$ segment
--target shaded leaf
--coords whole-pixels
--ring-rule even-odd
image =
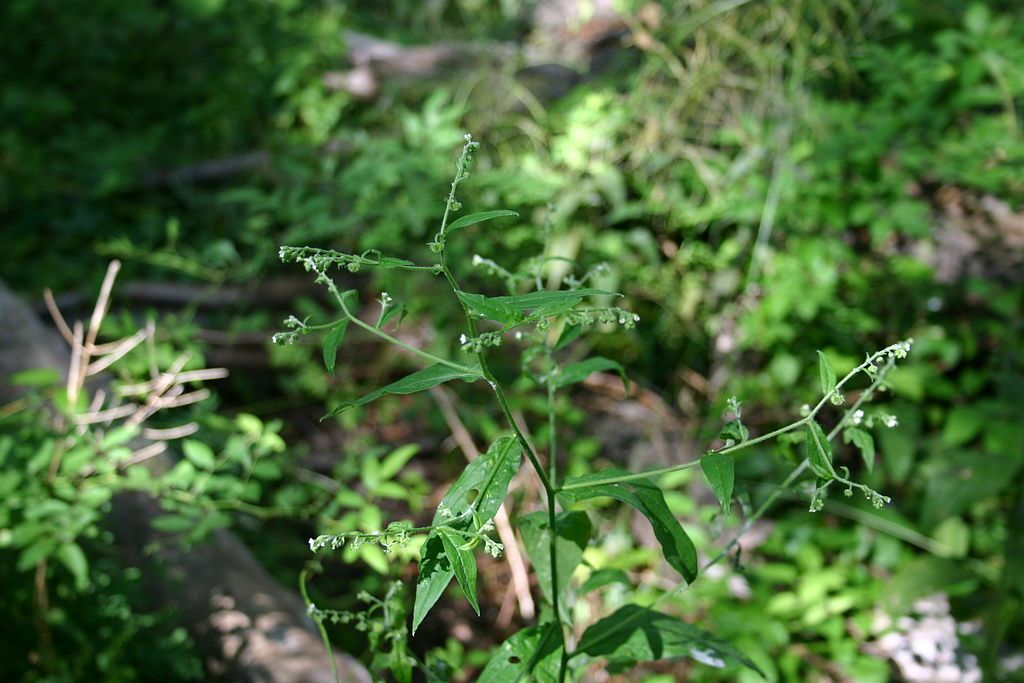
[[[337,350],[346,332],[349,322],[348,318],[344,318],[337,323],[330,331],[325,338],[323,348],[323,358],[326,369],[329,374],[333,374],[335,369]]]
[[[442,383],[457,379],[472,381],[479,379],[481,375],[476,372],[470,373],[437,363],[433,365],[409,375],[393,383],[372,392],[356,400],[343,403],[323,417],[329,417],[339,414],[350,408],[367,404],[379,398],[389,394],[406,395],[420,392]]]
[[[558,305],[570,300],[581,299],[588,296],[603,295],[622,296],[615,293],[603,290],[584,288],[575,290],[543,290],[517,295],[490,297],[491,301],[518,311],[525,311]]]
[[[875,458],[875,447],[874,440],[871,434],[865,430],[854,427],[850,427],[844,430],[844,441],[847,443],[853,443],[859,450],[868,470],[872,472]]]
[[[573,656],[585,654],[591,657],[605,657],[612,661],[619,660],[640,662],[679,657],[687,657],[716,668],[741,664],[760,673],[759,669],[732,645],[693,625],[653,610],[635,605],[627,605],[592,625],[585,631]]]
[[[199,441],[188,439],[183,442],[182,446],[184,454],[189,461],[198,468],[202,470],[210,470],[214,469],[216,463],[214,454],[211,448],[204,443]]]
[[[73,576],[77,590],[82,591],[86,589],[89,584],[88,567],[88,562],[85,555],[80,546],[73,542],[61,545],[56,552],[56,556]]]
[[[505,436],[496,440],[485,453],[469,464],[446,494],[433,518],[433,526],[448,524],[462,529],[471,527],[471,507],[480,523],[492,520],[506,495],[509,483],[519,469],[521,457],[521,446],[511,437]],[[455,574],[437,531],[430,534],[420,551],[419,577],[417,582],[413,614],[413,633],[442,594]]]
[[[828,480],[835,479],[836,475],[831,463],[832,459],[831,446],[823,430],[813,419],[807,426],[806,437],[807,458],[814,474],[822,479]]]
[[[826,396],[836,388],[837,381],[836,374],[830,362],[825,354],[819,350],[817,352],[819,360],[819,371],[822,393]]]
[[[446,235],[455,231],[472,225],[502,217],[513,217],[518,218],[519,214],[517,212],[509,210],[492,210],[467,215],[449,223],[446,229]]]
[[[629,382],[626,376],[624,368],[616,361],[603,357],[592,357],[580,362],[571,364],[562,368],[555,380],[556,386],[560,388],[571,384],[584,381],[589,375],[595,372],[614,370],[621,378],[626,392],[629,393]]]
[[[472,311],[481,317],[499,322],[505,325],[511,325],[523,320],[524,316],[521,312],[513,308],[497,302],[493,298],[478,294],[459,291],[457,295]]]
[[[600,483],[603,479],[630,474],[618,469],[609,469],[598,473],[568,480],[566,484],[575,487],[585,483],[589,485],[578,488],[563,489],[560,494],[568,503],[598,497],[611,497],[631,505],[647,517],[663,550],[666,561],[690,583],[697,577],[697,557],[694,545],[666,504],[661,490],[649,480],[643,479],[617,483]]]
[[[628,586],[632,586],[632,583],[625,571],[619,569],[609,568],[605,568],[594,571],[582,585],[578,591],[581,595],[614,583],[619,583]]]
[[[523,680],[530,680],[539,683],[552,683],[557,680],[563,651],[558,624],[550,623],[546,625],[526,628],[514,634],[496,649],[491,659],[478,678],[476,683],[506,683]]]
[[[376,325],[378,329],[382,328],[392,320],[398,318],[399,326],[407,311],[405,304],[393,303],[386,306]]]
[[[723,426],[718,435],[723,441],[735,443],[744,443],[749,437],[749,433],[747,428],[740,420],[736,419],[728,422]]]
[[[477,597],[477,567],[473,551],[460,547],[463,542],[462,538],[442,529],[439,534],[450,565],[459,584],[469,603],[477,615],[481,615]]]
[[[700,462],[701,468],[711,488],[726,514],[730,514],[732,496],[734,485],[734,461],[730,455],[715,453],[708,453],[703,456]]]
[[[582,325],[566,325],[554,347],[555,352],[565,348],[578,338],[579,338],[583,330]]]
[[[584,512],[578,511],[560,512],[556,517],[556,530],[555,547],[557,570],[556,578],[560,596],[568,588],[572,574],[581,560],[589,539],[592,528],[589,518]],[[525,548],[538,579],[541,590],[548,602],[553,602],[553,587],[550,548],[550,532],[548,514],[545,510],[520,517],[518,523]]]

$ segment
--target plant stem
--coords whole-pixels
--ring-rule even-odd
[[[313,619],[327,652],[333,679],[335,683],[341,683],[336,661],[333,651],[326,629],[320,620]],[[309,597],[306,584],[310,569],[307,567],[300,572],[299,581],[300,594],[307,609],[313,604]]]

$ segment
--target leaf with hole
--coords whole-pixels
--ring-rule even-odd
[[[823,430],[813,419],[807,426],[806,433],[806,444],[807,456],[812,472],[821,479],[831,480],[836,478],[836,474],[832,466],[832,459],[831,446]]]
[[[559,632],[560,627],[553,622],[545,625],[526,628],[515,633],[496,649],[490,660],[477,680],[477,683],[506,683],[516,681],[533,681],[537,683],[553,683],[558,680],[563,648]]]
[[[621,377],[625,391],[629,393],[629,382],[626,376],[624,368],[616,361],[603,357],[593,357],[579,362],[570,364],[562,368],[555,379],[556,386],[560,388],[583,381],[594,372],[609,371],[614,371]]]
[[[377,399],[387,395],[404,395],[413,394],[443,383],[457,379],[472,381],[480,379],[481,375],[476,371],[470,372],[438,363],[418,371],[384,387],[374,391],[356,400],[343,403],[335,408],[321,419],[339,414],[353,407],[365,405]]]
[[[611,497],[630,505],[645,515],[650,522],[656,537],[661,544],[666,561],[684,577],[688,583],[697,577],[697,558],[695,546],[666,504],[662,491],[651,480],[641,479],[615,483],[601,483],[606,479],[630,474],[619,469],[608,469],[597,473],[567,480],[564,484],[573,488],[563,488],[559,495],[569,503],[599,497]]]
[[[732,496],[734,485],[734,460],[730,455],[715,453],[708,453],[703,456],[700,462],[701,468],[711,488],[726,514],[730,514]]]
[[[819,362],[819,371],[822,393],[827,396],[836,388],[837,382],[836,374],[828,358],[821,350],[817,351]]]
[[[693,625],[654,610],[636,605],[627,605],[589,627],[584,633],[573,656],[585,655],[591,658],[603,657],[611,661],[637,662],[686,657],[716,668],[740,664],[760,673],[757,667],[731,644]]]
[[[844,442],[854,444],[859,450],[869,472],[873,470],[875,455],[875,447],[874,440],[870,432],[856,427],[849,427],[844,430]]]
[[[449,234],[457,230],[473,225],[503,217],[511,217],[518,218],[519,214],[517,212],[509,210],[493,210],[470,214],[459,218],[448,224],[445,233]]]
[[[504,436],[495,441],[487,451],[469,464],[446,494],[433,518],[433,526],[448,525],[463,529],[471,528],[474,516],[480,524],[491,520],[497,512],[507,493],[509,483],[518,471],[521,458],[521,447],[512,437]],[[421,548],[419,570],[413,613],[413,634],[455,575],[438,532],[432,532]]]
[[[438,533],[441,539],[447,558],[457,580],[468,602],[478,616],[481,614],[477,598],[477,568],[474,554],[471,550],[461,547],[465,539],[449,531],[441,529]]]
[[[519,518],[518,525],[526,551],[529,557],[542,592],[549,603],[553,601],[553,578],[557,583],[559,595],[566,593],[573,573],[581,560],[589,539],[592,528],[588,515],[581,511],[560,512],[556,517],[555,551],[557,570],[557,575],[553,577],[552,571],[550,546],[551,536],[547,511],[538,511]],[[565,601],[561,600],[559,605],[565,605]]]

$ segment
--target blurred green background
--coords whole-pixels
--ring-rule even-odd
[[[308,280],[277,262],[278,246],[296,244],[417,258],[436,228],[464,132],[483,142],[477,164],[460,195],[468,210],[515,209],[521,218],[478,229],[452,249],[476,292],[495,286],[469,266],[474,253],[510,267],[534,254],[548,225],[556,252],[585,264],[610,263],[602,287],[621,290],[641,323],[596,337],[601,354],[621,360],[643,391],[623,407],[590,385],[559,409],[575,431],[568,472],[614,463],[636,469],[690,459],[714,437],[729,396],[741,399],[747,424],[763,432],[792,420],[817,393],[817,348],[843,373],[872,351],[909,336],[917,343],[880,402],[900,426],[876,431],[878,459],[869,473],[851,448],[842,461],[894,502],[882,512],[838,499],[813,516],[799,492],[777,507],[737,564],[701,580],[679,600],[679,612],[740,647],[777,681],[1024,680],[1024,422],[1024,134],[1024,9],[1016,2],[963,3],[952,0],[707,1],[403,0],[376,4],[322,0],[6,0],[0,11],[0,277],[40,312],[42,287],[51,287],[68,316],[85,316],[110,258],[124,263],[109,325],[127,330],[148,316],[156,320],[161,345],[233,371],[194,412],[202,439],[220,449],[237,414],[254,415],[287,443],[250,501],[276,514],[270,520],[235,511],[224,517],[282,582],[293,585],[315,531],[375,528],[391,519],[429,516],[425,496],[458,474],[461,458],[429,397],[354,411],[318,425],[327,406],[401,372],[400,357],[363,340],[345,348],[333,378],[324,373],[317,346],[271,347],[269,338],[286,315],[325,315],[326,303]],[[104,535],[80,541],[89,566],[80,581],[54,567],[58,661],[39,663],[31,618],[32,574],[15,529],[20,512],[0,514],[0,678],[7,680],[152,680],[151,662],[172,661],[162,681],[205,677],[188,636],[140,600],[138,583],[106,555]],[[492,608],[482,621],[452,604],[412,649],[449,667],[451,680],[472,680],[491,647],[523,622],[519,613],[493,625],[505,592],[498,577],[481,596]],[[317,586],[317,603],[355,609],[360,589],[380,596],[391,579],[415,576],[415,567],[370,548],[332,558]],[[368,301],[386,290],[410,310],[402,329],[423,339],[456,339],[458,312],[429,281],[375,274],[353,279]],[[633,538],[628,514],[609,515],[588,561],[627,572],[642,594],[666,587],[657,554]],[[671,505],[707,553],[731,524],[685,475],[669,482]],[[752,450],[736,463],[740,495],[757,502],[796,456],[785,446]],[[668,662],[616,680],[761,680],[756,674]],[[956,678],[940,678],[940,655],[907,651],[942,628]],[[381,477],[379,461],[408,441],[420,447],[408,465]],[[577,607],[596,616],[630,598],[615,586]],[[498,428],[493,415],[468,408],[463,418],[481,442]],[[341,648],[365,656],[363,635],[340,628],[331,633]],[[325,504],[310,472],[341,485]],[[19,434],[28,418],[7,412],[0,433]],[[518,402],[527,420],[543,419],[544,406]],[[18,467],[5,453],[0,480]]]

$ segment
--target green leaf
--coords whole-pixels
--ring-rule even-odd
[[[545,625],[526,628],[515,633],[496,649],[490,660],[478,678],[476,683],[506,683],[516,681],[534,681],[538,683],[554,683],[558,677],[563,648],[559,632],[560,627],[553,622]]]
[[[88,561],[80,546],[75,543],[68,543],[61,546],[56,552],[56,556],[74,577],[75,584],[77,591],[83,591],[89,586]]]
[[[835,372],[830,362],[825,354],[819,350],[817,352],[819,360],[819,370],[822,393],[826,395],[830,394],[836,387],[837,381]]]
[[[409,460],[419,452],[420,448],[419,444],[407,444],[397,448],[385,457],[381,465],[379,474],[380,478],[388,480],[397,475]]]
[[[50,368],[33,368],[12,373],[8,379],[9,383],[13,386],[22,386],[42,388],[56,384],[62,380],[60,374],[56,369]]]
[[[512,437],[504,436],[495,441],[486,452],[470,463],[446,494],[433,518],[433,526],[445,524],[462,528],[470,528],[474,516],[481,524],[492,519],[506,496],[509,483],[519,469],[522,449]],[[442,594],[455,574],[444,548],[444,544],[437,532],[433,532],[421,548],[419,570],[413,613],[413,633]],[[476,515],[467,514],[472,509]]]
[[[521,312],[529,310],[533,310],[561,304],[567,301],[584,298],[590,296],[601,295],[622,296],[616,293],[603,290],[585,288],[574,290],[541,290],[519,295],[491,297],[490,301]]]
[[[854,427],[849,427],[844,430],[844,442],[849,443],[853,443],[859,450],[869,472],[873,470],[875,455],[875,447],[874,440],[871,434],[865,430]]]
[[[505,325],[511,325],[522,321],[525,315],[513,308],[497,302],[493,298],[478,294],[459,291],[457,295],[473,312],[483,318],[496,321]]]
[[[556,578],[560,595],[567,591],[572,574],[581,560],[589,539],[592,528],[589,518],[586,513],[579,511],[560,512],[556,517],[555,524],[556,530],[555,547],[557,570]],[[548,513],[543,510],[520,517],[518,523],[525,548],[538,579],[541,590],[548,602],[553,602],[553,587],[550,548],[550,533]]]
[[[584,654],[592,658],[605,657],[612,661],[640,662],[680,657],[687,657],[716,668],[741,664],[760,673],[759,669],[732,645],[695,626],[678,619],[638,605],[627,605],[592,625],[585,631],[573,656]]]
[[[439,533],[447,558],[457,580],[467,600],[478,616],[481,614],[477,598],[477,567],[473,551],[460,547],[464,539],[442,529]]]
[[[598,473],[568,480],[566,484],[575,487],[561,490],[560,494],[568,503],[599,497],[611,497],[631,505],[647,517],[663,550],[666,561],[684,577],[687,582],[692,582],[697,576],[697,557],[694,545],[666,504],[661,490],[649,480],[642,479],[625,482],[603,484],[600,480],[630,474],[618,469],[609,469]],[[576,489],[580,484],[590,484]]]
[[[813,419],[807,426],[806,437],[807,456],[812,472],[821,479],[829,480],[837,478],[831,463],[832,459],[831,446],[823,430]]]
[[[348,317],[338,321],[325,338],[323,348],[323,360],[328,373],[333,375],[335,368],[337,350],[346,332],[349,322]]]
[[[493,210],[470,214],[462,217],[448,224],[445,233],[449,234],[457,230],[476,224],[502,217],[513,217],[518,218],[519,214],[517,212],[509,210]]]
[[[185,457],[194,465],[199,469],[208,471],[214,469],[216,462],[214,454],[211,448],[204,443],[199,441],[188,439],[183,442],[182,446]]]
[[[400,324],[405,315],[407,310],[404,304],[396,303],[392,303],[385,308],[376,325],[377,329],[381,329],[397,316]]]
[[[560,388],[575,383],[584,381],[589,375],[595,372],[613,370],[618,373],[622,380],[626,392],[629,393],[629,382],[626,376],[624,368],[616,361],[603,357],[592,357],[580,362],[568,365],[561,369],[555,380],[556,386]]]
[[[618,583],[628,586],[633,585],[625,571],[620,569],[608,568],[604,568],[593,572],[587,580],[583,583],[578,592],[582,595],[607,585]]]
[[[703,456],[700,462],[701,468],[713,491],[726,514],[730,514],[731,501],[734,485],[734,460],[730,455],[715,453],[708,453]]]
[[[356,400],[343,403],[327,414],[323,419],[339,414],[353,407],[364,405],[388,394],[405,395],[420,392],[442,383],[457,379],[472,381],[478,380],[482,376],[476,372],[468,372],[437,363],[422,370],[418,371],[382,388],[372,392]]]
[[[726,442],[739,443],[745,442],[749,437],[749,433],[747,428],[740,420],[736,419],[726,423],[720,431],[718,437]]]
[[[581,325],[566,325],[554,347],[555,352],[561,350],[568,346],[582,334],[583,328]]]

